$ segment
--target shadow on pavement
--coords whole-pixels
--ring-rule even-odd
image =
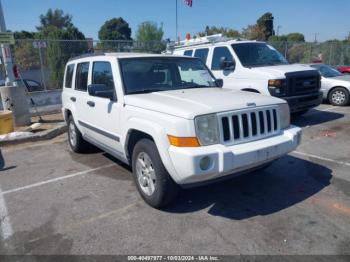
[[[256,216],[262,216],[272,214],[278,212],[301,202],[320,191],[329,185],[332,177],[330,169],[314,163],[290,156],[286,156],[275,163],[265,170],[246,174],[223,183],[215,184],[193,189],[183,191],[182,195],[169,207],[164,211],[172,213],[188,213],[201,210],[208,208],[208,214],[215,216],[219,216],[237,220],[247,219]]]
[[[16,168],[16,166],[14,166],[4,167],[6,166],[4,158],[2,154],[1,148],[0,150],[0,171],[4,171]]]
[[[295,125],[301,127],[317,125],[339,119],[344,117],[344,114],[332,112],[324,111],[322,111],[315,109],[314,110],[309,112],[304,115],[293,118],[292,118],[291,122]]]

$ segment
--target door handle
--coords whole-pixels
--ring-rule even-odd
[[[70,100],[74,102],[76,102],[76,97],[70,97]]]
[[[91,101],[87,101],[87,103],[90,107],[94,107],[95,106],[95,102]]]

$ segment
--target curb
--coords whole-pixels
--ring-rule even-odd
[[[65,122],[61,123],[56,127],[52,129],[40,132],[29,137],[20,138],[8,140],[0,141],[0,146],[16,145],[19,144],[27,142],[34,142],[52,139],[53,138],[66,132],[67,130],[67,126]]]

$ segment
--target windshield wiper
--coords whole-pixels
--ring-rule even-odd
[[[137,91],[133,92],[129,92],[128,95],[137,94],[151,93],[155,92],[166,91],[168,90],[158,89],[144,89],[142,90]]]

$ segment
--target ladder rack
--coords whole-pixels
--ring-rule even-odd
[[[217,35],[213,35],[201,37],[193,38],[189,40],[183,40],[178,43],[180,44],[173,46],[176,48],[194,46],[203,44],[220,42],[227,41],[231,40],[232,39],[222,36],[222,34],[215,34]]]

